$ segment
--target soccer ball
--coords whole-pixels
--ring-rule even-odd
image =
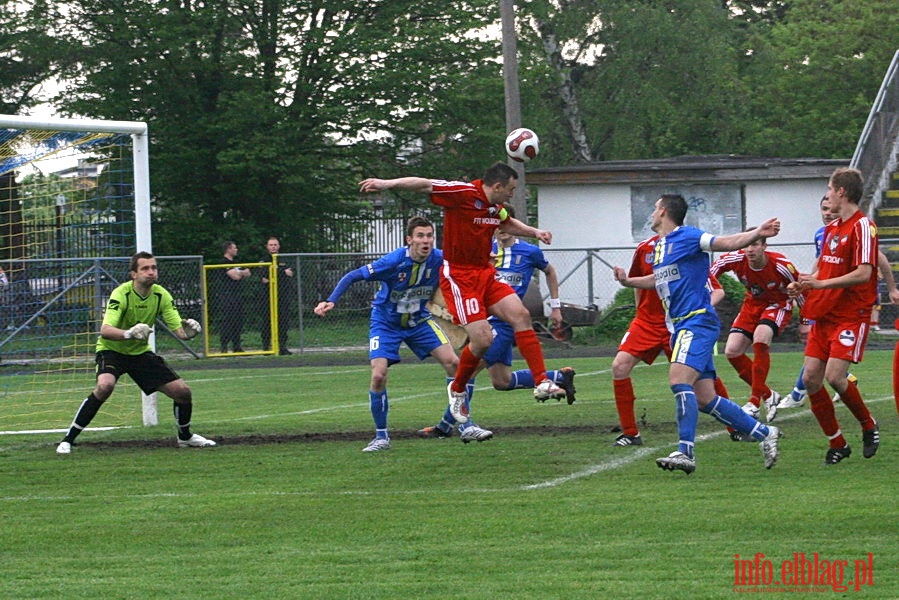
[[[527,128],[518,128],[509,133],[505,141],[506,153],[512,159],[519,162],[526,162],[536,157],[539,152],[539,139],[535,132]]]

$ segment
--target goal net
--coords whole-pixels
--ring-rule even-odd
[[[91,120],[48,119],[0,115],[0,346],[0,432],[49,432],[67,428],[81,400],[89,393],[94,383],[94,348],[109,291],[128,278],[128,257],[138,250],[151,251],[147,130],[144,123]],[[155,401],[146,397],[143,402],[108,402],[91,425],[97,427],[155,424]],[[141,396],[139,389],[123,377],[121,395]]]

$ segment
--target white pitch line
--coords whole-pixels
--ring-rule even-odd
[[[521,490],[532,490],[556,487],[566,483],[594,475],[602,472],[624,467],[641,459],[648,454],[660,452],[676,443],[652,448],[646,447],[622,457],[616,457],[611,460],[602,462],[577,472],[538,483],[521,486]],[[778,423],[785,421],[794,420],[812,413],[810,409],[806,408],[777,419]],[[721,429],[710,433],[697,436],[696,441],[698,442],[720,437],[728,433],[726,429]],[[891,396],[867,400],[866,405],[894,399]]]
[[[572,474],[537,483],[506,488],[468,488],[445,490],[448,494],[471,493],[507,493],[555,488],[566,483],[607,471],[618,469],[631,464],[654,452],[661,451],[674,444],[657,447],[642,447],[634,452],[602,462]],[[377,496],[382,495],[405,496],[437,493],[433,489],[393,491],[381,489],[375,490],[336,490],[332,491],[312,490],[290,491],[264,491],[252,490],[223,492],[218,494],[236,497],[309,496],[321,497],[326,495],[341,496]],[[195,493],[171,493],[162,492],[150,494],[127,494],[116,496],[106,493],[102,496],[0,496],[0,502],[6,503],[44,501],[79,501],[91,499],[111,499],[196,498],[202,495]],[[780,418],[780,422],[798,419],[810,414],[810,410],[806,408]],[[698,437],[696,441],[703,441],[724,435],[727,431],[722,429]],[[865,404],[873,404],[894,399],[890,396],[867,400]]]

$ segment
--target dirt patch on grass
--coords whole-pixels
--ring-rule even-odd
[[[291,434],[254,434],[223,436],[208,435],[220,446],[252,446],[278,444],[300,444],[330,442],[366,442],[372,439],[371,429],[339,432],[315,432]],[[598,446],[611,446],[618,428],[610,423],[605,425],[559,426],[516,426],[491,428],[497,438],[535,436],[550,438],[572,436],[595,436]],[[149,440],[85,441],[79,439],[76,445],[84,448],[107,449],[141,449],[174,448],[175,442],[173,437]],[[391,439],[399,440],[422,439],[415,430],[397,430],[390,433]],[[641,431],[645,432],[666,430],[670,431],[674,427],[673,423],[641,424]]]

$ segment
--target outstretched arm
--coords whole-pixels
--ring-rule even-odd
[[[655,279],[653,274],[637,277],[629,277],[622,267],[613,267],[613,278],[623,286],[641,289],[653,289],[655,286]]]
[[[535,238],[548,245],[552,243],[552,233],[547,230],[543,230],[530,226],[515,218],[510,217],[501,223],[499,229],[506,233],[519,236]]]
[[[426,193],[430,193],[434,190],[430,179],[415,177],[404,177],[402,178],[388,179],[368,178],[359,183],[361,192],[374,192],[392,189],[407,191]]]
[[[771,218],[752,230],[735,234],[724,236],[718,236],[713,239],[710,249],[716,252],[727,252],[741,249],[746,247],[763,237],[768,238],[776,236],[780,230],[780,221],[776,218]]]
[[[319,303],[313,310],[315,315],[322,316],[334,308],[335,304],[347,289],[354,283],[364,280],[367,267],[360,267],[345,274],[339,281],[337,285],[326,300]]]

